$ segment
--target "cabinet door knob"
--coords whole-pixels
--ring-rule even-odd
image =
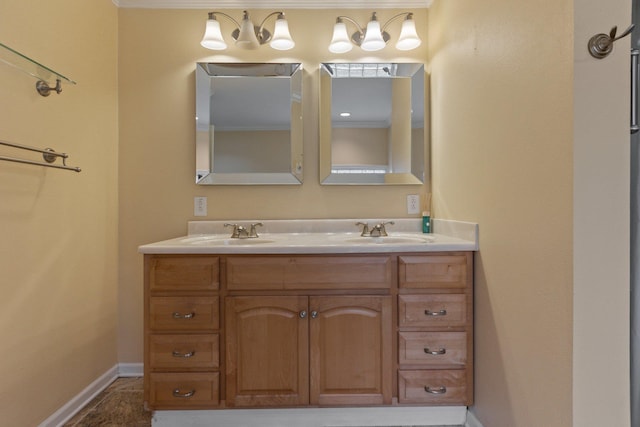
[[[441,348],[437,350],[431,350],[430,348],[426,347],[425,349],[424,347],[424,352],[431,355],[443,355],[446,353],[446,349],[445,348]]]
[[[195,350],[193,350],[191,351],[186,353],[182,353],[178,351],[174,351],[172,352],[172,356],[178,358],[188,358],[192,357],[196,354]]]
[[[447,315],[447,313],[446,309],[442,309],[438,311],[433,311],[426,309],[424,312],[425,315],[430,316],[443,316]]]
[[[189,398],[193,396],[194,395],[196,391],[195,390],[191,390],[187,392],[181,392],[180,389],[174,389],[172,394],[173,394],[174,397],[183,398]]]
[[[196,314],[195,312],[187,313],[188,314],[183,314],[179,312],[174,312],[173,314],[173,318],[176,319],[192,319]]]
[[[425,386],[424,389],[427,393],[433,394],[437,394],[437,395],[441,394],[445,394],[447,390],[445,386],[443,386],[436,388],[432,388],[429,386]]]
[[[307,314],[307,311],[305,310],[303,310],[299,312],[299,317],[303,319],[306,318]]]
[[[314,310],[314,311],[311,312],[311,317],[314,319],[318,317],[319,313],[319,312]]]

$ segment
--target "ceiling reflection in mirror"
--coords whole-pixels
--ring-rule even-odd
[[[302,133],[302,67],[300,63],[196,63],[196,183],[207,185],[276,185],[301,184],[303,172]]]
[[[425,148],[426,144],[425,113],[425,73],[423,64],[415,63],[325,63],[321,65],[320,110],[320,180],[323,185],[380,185],[423,184],[425,177]]]

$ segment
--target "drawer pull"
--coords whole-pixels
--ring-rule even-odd
[[[437,350],[431,350],[428,348],[424,348],[424,352],[427,354],[434,355],[442,355],[446,354],[446,350],[445,348],[441,348]]]
[[[193,350],[191,351],[186,353],[182,353],[178,351],[174,351],[172,352],[172,356],[178,358],[188,358],[192,357],[196,354],[195,350]]]
[[[424,312],[425,315],[430,316],[443,316],[447,315],[447,313],[446,309],[442,309],[438,311],[433,311],[426,309]]]
[[[193,396],[195,394],[196,390],[193,390],[183,393],[179,390],[181,389],[174,389],[172,394],[173,394],[174,397],[181,398],[189,398]]]
[[[424,389],[427,393],[439,395],[441,394],[445,394],[447,390],[445,386],[443,386],[436,388],[432,388],[429,386],[425,386]]]
[[[173,318],[176,319],[192,319],[197,314],[194,312],[189,313],[185,314],[182,314],[178,312],[174,312],[173,314]]]

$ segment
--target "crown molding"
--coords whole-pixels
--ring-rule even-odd
[[[112,0],[117,7],[126,8],[169,9],[285,9],[365,9],[428,8],[434,0],[350,0],[347,4],[340,0],[278,0],[266,2],[262,0],[146,0]]]

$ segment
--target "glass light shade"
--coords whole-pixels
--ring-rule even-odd
[[[411,50],[416,48],[421,45],[421,40],[417,34],[415,23],[414,19],[407,19],[403,21],[400,35],[395,47],[399,50]]]
[[[227,45],[223,39],[221,31],[219,22],[215,19],[207,19],[205,33],[201,42],[202,46],[208,49],[217,50],[223,50],[227,48]]]
[[[243,49],[257,49],[260,45],[255,32],[254,26],[251,20],[246,16],[242,21],[238,37],[236,41],[236,46]]]
[[[329,51],[333,53],[343,53],[347,52],[351,50],[353,46],[349,38],[347,31],[346,24],[343,22],[335,22],[334,29],[332,38],[331,42],[329,46]]]
[[[292,49],[295,45],[295,43],[291,37],[288,26],[288,23],[284,17],[278,17],[275,23],[274,33],[270,42],[270,46],[274,49],[279,50],[287,50]]]
[[[361,44],[361,48],[366,51],[376,51],[384,48],[386,44],[382,36],[379,20],[372,20],[368,23],[364,39]]]

